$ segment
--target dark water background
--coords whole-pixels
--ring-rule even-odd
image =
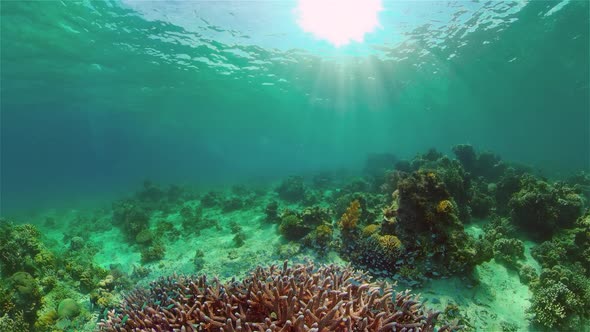
[[[587,1],[531,1],[519,7],[516,2],[387,2],[381,17],[383,28],[364,45],[334,50],[302,33],[288,20],[293,2],[172,2],[152,3],[141,11],[137,3],[48,1],[1,1],[1,207],[3,215],[23,209],[73,205],[115,195],[137,187],[143,179],[201,186],[247,181],[262,182],[295,173],[305,173],[323,169],[360,168],[368,152],[390,152],[405,158],[433,147],[446,152],[457,143],[470,143],[480,150],[490,149],[505,158],[541,168],[547,175],[558,176],[590,168],[589,61],[589,6]],[[228,27],[210,21],[225,14],[237,19]],[[256,17],[251,12],[267,6]]]

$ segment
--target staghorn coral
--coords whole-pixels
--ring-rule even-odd
[[[272,266],[268,268],[257,267],[244,281],[223,284],[218,280],[209,281],[206,276],[196,277],[173,276],[153,282],[148,290],[138,290],[128,295],[118,310],[110,311],[107,318],[99,323],[99,330],[104,331],[152,330],[205,331],[388,331],[402,330],[434,331],[437,317],[439,313],[425,310],[420,302],[408,291],[396,293],[389,284],[378,285],[368,282],[368,276],[358,271],[333,265],[316,268],[312,265],[297,265],[290,269],[285,261],[282,269]],[[449,331],[449,327],[444,326],[437,331]]]

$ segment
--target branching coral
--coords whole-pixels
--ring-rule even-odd
[[[161,279],[151,284],[149,290],[138,290],[128,295],[119,309],[108,313],[108,318],[99,324],[101,331],[151,330],[206,331],[392,331],[400,330],[434,331],[438,313],[425,310],[419,300],[407,291],[396,293],[390,285],[369,283],[366,275],[348,268],[341,268],[333,265],[316,268],[312,265],[298,265],[290,269],[285,261],[282,269],[272,266],[268,268],[257,267],[242,283],[235,281],[225,284],[216,279],[210,281],[205,276],[197,277],[176,276]],[[437,331],[449,331],[449,327],[442,327]]]
[[[361,213],[360,208],[360,204],[358,200],[353,200],[350,204],[346,211],[342,216],[339,222],[339,225],[343,231],[350,231],[356,228]]]

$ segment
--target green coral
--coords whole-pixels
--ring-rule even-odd
[[[306,226],[301,218],[295,214],[292,213],[288,213],[281,218],[281,223],[279,227],[279,231],[286,239],[291,240],[298,240],[302,238],[306,235],[311,231],[310,227]]]
[[[148,210],[142,208],[138,203],[131,200],[124,200],[113,203],[113,216],[112,220],[114,225],[120,228],[126,238],[130,243],[134,243],[138,234],[148,228],[150,213]]]
[[[12,317],[5,313],[0,318],[0,331],[15,331],[13,332],[22,331],[29,331],[29,325],[25,321],[22,312],[19,312],[12,316]]]
[[[572,188],[563,183],[556,183],[552,185],[546,182],[538,180],[530,176],[524,177],[521,183],[521,189],[513,195],[509,202],[509,206],[511,209],[511,217],[517,226],[540,239],[545,239],[549,238],[560,228],[568,228],[573,226],[577,218],[580,217],[583,211],[584,203],[583,198]]]
[[[4,219],[0,219],[0,271],[3,277],[7,277],[18,271],[24,271],[35,274],[39,272],[40,266],[35,266],[35,258],[37,258],[45,267],[54,263],[50,258],[51,254],[47,252],[40,239],[41,235],[40,231],[35,226],[28,224],[17,225]],[[42,255],[37,257],[40,253]]]
[[[510,239],[506,238],[502,238],[495,241],[493,245],[494,258],[498,261],[505,264],[509,267],[517,268],[519,265],[519,260],[524,259],[524,245],[522,241],[514,238]]]
[[[568,267],[559,265],[549,268],[543,269],[538,281],[531,284],[533,292],[533,297],[531,306],[529,312],[533,314],[533,320],[542,326],[549,328],[556,328],[559,330],[574,330],[579,328],[575,324],[582,321],[590,319],[590,281],[587,270],[579,264],[575,264]]]
[[[538,281],[538,276],[536,271],[532,266],[528,265],[525,264],[520,267],[519,272],[519,277],[521,282],[526,285],[529,285],[533,283]]]
[[[154,245],[143,247],[141,250],[141,259],[142,263],[147,263],[160,260],[164,257],[166,249],[163,243],[159,242],[157,242],[153,244]]]
[[[80,314],[81,309],[79,304],[74,300],[70,298],[66,298],[61,301],[58,306],[57,312],[59,318],[66,318],[70,319],[74,318]]]

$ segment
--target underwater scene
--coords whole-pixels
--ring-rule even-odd
[[[0,2],[0,331],[261,331],[265,332],[330,331],[590,331],[590,3],[584,0],[528,1],[288,0],[226,1],[55,0]]]

